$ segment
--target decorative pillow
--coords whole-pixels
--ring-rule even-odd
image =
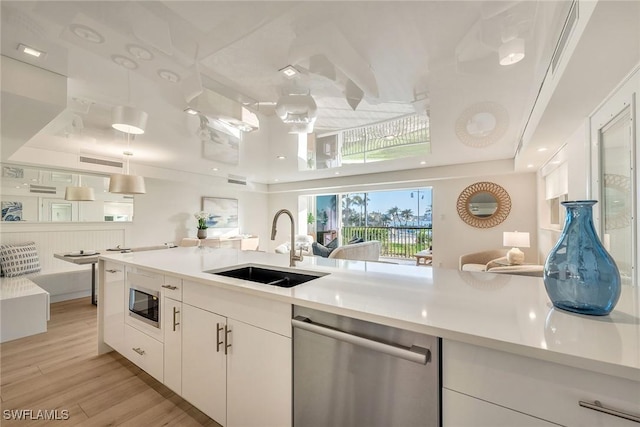
[[[338,240],[339,239],[335,238],[327,244],[325,245],[326,247],[327,248],[331,250],[336,249],[338,245]]]
[[[346,244],[352,244],[365,242],[363,241],[365,240],[359,237],[354,237]]]
[[[315,255],[327,258],[329,255],[333,250],[333,249],[324,246],[316,242],[312,242],[312,251],[313,255]]]
[[[34,242],[10,245],[4,245],[0,246],[0,266],[5,277],[12,277],[30,273],[39,272],[41,269],[37,250]]]

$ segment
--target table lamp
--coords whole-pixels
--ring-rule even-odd
[[[529,248],[530,244],[530,237],[528,232],[503,232],[503,246],[512,247],[512,249],[508,251],[507,256],[507,260],[510,264],[514,264],[516,265],[524,263],[524,253],[518,248],[523,247]]]

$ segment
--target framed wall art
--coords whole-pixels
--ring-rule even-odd
[[[22,202],[3,201],[1,204],[1,217],[2,221],[22,221],[23,207]]]
[[[202,197],[202,210],[210,214],[206,222],[206,223],[209,228],[238,228],[238,199],[208,197]]]

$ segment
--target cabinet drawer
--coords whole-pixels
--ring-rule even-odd
[[[443,344],[443,387],[530,415],[567,426],[606,426],[611,427],[622,426],[637,427],[637,423],[579,406],[578,401],[593,402],[597,400],[607,407],[633,414],[640,414],[640,383],[628,379],[615,377],[581,369],[453,341],[445,340]]]
[[[456,392],[447,389],[443,389],[442,398],[442,427],[511,427],[515,426],[522,427],[549,427],[557,425],[540,419]]]
[[[105,275],[105,282],[109,283],[110,282],[117,282],[124,281],[124,273],[125,269],[123,265],[115,263],[109,261],[105,261],[104,267]]]
[[[291,338],[291,316],[292,312],[290,304],[280,302],[232,291],[221,289],[212,286],[184,280],[183,302],[199,308],[231,318],[286,336]]]
[[[164,284],[162,286],[162,294],[166,297],[170,298],[177,301],[182,301],[182,279],[177,278],[170,276],[165,276],[164,280]]]
[[[163,344],[158,341],[139,331],[129,325],[125,325],[125,335],[124,356],[142,369],[161,382],[163,381]]]

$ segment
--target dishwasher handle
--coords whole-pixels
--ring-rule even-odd
[[[430,350],[422,347],[412,346],[410,348],[388,344],[344,332],[318,323],[314,323],[308,318],[301,316],[297,316],[292,319],[292,326],[304,330],[366,348],[417,363],[425,365],[430,361]]]

